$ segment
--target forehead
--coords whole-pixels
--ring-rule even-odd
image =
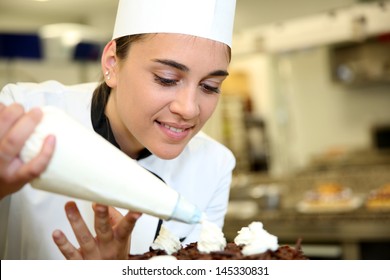
[[[163,56],[161,57],[169,56],[169,58],[174,59],[191,60],[191,58],[202,58],[202,60],[212,60],[216,63],[221,64],[229,64],[230,60],[230,48],[226,45],[220,42],[204,38],[188,35],[172,33],[159,33],[155,34],[144,34],[143,39],[133,43],[131,49],[132,49],[139,54],[154,56]]]

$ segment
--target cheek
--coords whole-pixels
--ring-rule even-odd
[[[124,82],[120,84],[118,90],[117,95],[117,99],[118,107],[120,107],[124,110],[133,112],[142,111],[143,109],[150,101],[148,98],[147,90],[145,86],[133,79],[129,79]]]
[[[143,125],[139,123],[144,119],[143,115],[147,108],[145,104],[145,98],[146,97],[142,98],[143,94],[133,84],[132,86],[130,82],[122,84],[117,88],[116,97],[116,104],[118,113],[125,127],[131,131],[137,128],[138,125]]]
[[[214,96],[209,96],[208,97],[201,101],[201,120],[202,124],[203,124],[211,117],[215,110],[218,104],[219,100],[219,95],[212,95]]]

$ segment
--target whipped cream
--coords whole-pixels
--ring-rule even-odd
[[[263,224],[260,222],[253,222],[247,227],[243,227],[238,233],[234,241],[236,245],[244,245],[242,252],[244,255],[248,255],[264,253],[268,250],[272,250],[273,251],[277,250],[279,246],[277,237],[268,233],[267,231],[263,229]]]
[[[163,225],[162,224],[159,234],[153,243],[152,242],[151,248],[155,250],[163,250],[169,255],[171,255],[181,249],[181,244],[179,238],[176,236],[171,232]]]
[[[215,224],[206,220],[203,219],[201,223],[202,224],[202,228],[200,233],[200,237],[198,243],[198,250],[203,253],[209,253],[215,251],[221,251],[225,248],[227,243],[223,233],[221,229]]]

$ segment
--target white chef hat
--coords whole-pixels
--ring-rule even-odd
[[[148,33],[173,33],[186,34],[214,40],[225,44],[231,47],[236,0],[120,0],[119,2],[115,25],[113,39],[129,35]]]

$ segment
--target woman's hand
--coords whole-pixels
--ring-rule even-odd
[[[96,259],[127,259],[130,249],[130,237],[135,224],[141,214],[129,211],[125,216],[121,215],[118,211],[113,208],[98,204],[93,204],[93,209],[95,213],[95,225],[96,237],[93,236],[87,227],[75,203],[69,201],[65,206],[66,214],[78,241],[80,248],[76,248],[69,242],[64,233],[59,230],[53,231],[53,239],[56,244],[66,259],[71,260]]]
[[[0,103],[0,199],[12,193],[16,192],[20,189],[27,183],[40,175],[46,168],[50,160],[54,150],[55,142],[54,136],[48,136],[45,140],[40,153],[33,159],[29,162],[25,163],[20,159],[19,155],[25,143],[41,120],[43,115],[40,109],[33,109],[26,113],[23,107],[19,104],[15,103],[8,106]]]

